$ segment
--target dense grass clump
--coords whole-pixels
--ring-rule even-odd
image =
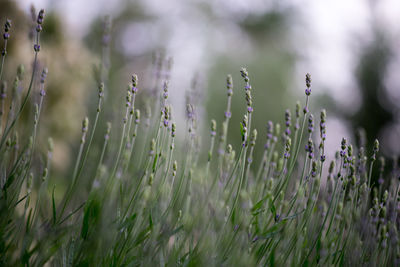
[[[45,155],[37,146],[42,107],[46,94],[47,69],[38,70],[38,60],[40,49],[40,36],[44,14],[42,9],[37,18],[33,65],[29,86],[20,94],[18,90],[23,69],[19,69],[13,84],[9,89],[1,76],[5,61],[11,21],[6,22],[0,74],[1,86],[0,193],[0,266],[40,266],[47,264],[58,266],[144,266],[173,265],[192,266],[319,265],[396,266],[400,265],[399,217],[398,213],[400,197],[397,165],[395,159],[392,172],[385,172],[383,157],[375,164],[379,151],[379,142],[374,142],[373,151],[367,151],[362,134],[354,148],[344,137],[335,159],[327,163],[325,144],[327,134],[325,109],[321,111],[317,119],[309,110],[311,98],[311,76],[307,73],[304,104],[296,103],[293,118],[290,110],[286,110],[283,124],[266,121],[266,131],[259,135],[252,125],[253,106],[251,82],[246,68],[240,72],[244,82],[244,89],[235,89],[235,93],[243,95],[248,107],[242,114],[232,114],[231,99],[234,91],[231,75],[227,77],[227,105],[225,114],[214,114],[221,124],[212,119],[209,136],[200,138],[198,126],[199,118],[195,101],[189,96],[186,108],[186,123],[176,122],[173,110],[169,103],[168,74],[157,78],[155,96],[147,95],[148,111],[141,116],[136,99],[142,92],[137,75],[132,75],[131,84],[122,103],[123,117],[111,124],[103,121],[102,115],[109,107],[107,103],[113,96],[107,85],[107,68],[102,66],[99,70],[97,108],[90,116],[83,119],[78,151],[74,158],[75,163],[66,175],[67,186],[57,189],[61,177],[53,177],[51,168],[53,145],[51,138]],[[236,129],[241,132],[241,146],[235,151],[232,145],[227,143],[230,116],[243,116],[243,122]],[[37,92],[33,121],[21,121],[21,115],[33,92]],[[260,162],[253,161],[253,154],[255,149],[264,151]],[[376,166],[379,180],[375,183],[372,174]],[[104,42],[103,61],[106,56],[108,42]],[[177,135],[177,128],[184,129],[184,136]],[[105,37],[109,37],[109,27],[105,27]],[[24,124],[25,131],[18,130]],[[201,142],[211,145],[205,148]]]

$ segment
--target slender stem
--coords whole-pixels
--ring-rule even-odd
[[[127,106],[126,109],[125,115],[123,121],[123,127],[122,134],[120,139],[120,143],[118,151],[116,158],[115,164],[111,173],[111,177],[110,175],[111,180],[113,179],[116,173],[117,167],[118,167],[121,154],[122,148],[125,140],[124,136],[125,137],[126,126],[128,113],[129,111],[129,106]]]
[[[16,114],[15,118],[14,118],[9,127],[5,129],[5,131],[2,136],[0,143],[0,151],[4,144],[8,135],[12,129],[14,127],[26,104],[30,95],[32,89],[33,83],[35,77],[37,65],[37,57],[38,53],[39,52],[35,51],[32,74],[30,82],[27,93],[24,98],[20,107],[20,108]],[[36,34],[39,35],[39,34],[40,33]]]
[[[98,101],[98,105],[95,118],[93,128],[92,126],[92,131],[89,140],[88,145],[85,152],[82,160],[82,164],[80,165],[79,169],[76,174],[76,179],[79,179],[79,177],[85,165],[91,145],[97,126],[97,124],[101,110],[102,101],[102,97],[99,97]]]
[[[9,40],[5,39],[4,44],[4,49],[3,51],[5,52],[2,52],[2,58],[0,68],[0,81],[1,83],[3,70],[4,65],[7,52],[6,53],[7,49],[7,45],[8,41]]]

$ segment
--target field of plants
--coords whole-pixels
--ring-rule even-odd
[[[325,144],[331,130],[325,126],[329,116],[325,110],[313,113],[313,89],[311,75],[305,74],[305,83],[298,81],[297,87],[304,87],[304,97],[290,109],[282,110],[282,121],[271,122],[265,117],[265,128],[257,129],[252,125],[252,117],[257,111],[253,104],[252,74],[244,68],[221,79],[226,81],[225,114],[213,114],[208,134],[204,135],[199,126],[204,119],[201,115],[195,87],[187,92],[185,120],[179,120],[170,100],[175,97],[170,91],[170,73],[173,63],[171,58],[162,58],[153,66],[157,71],[151,85],[141,85],[141,78],[134,74],[122,81],[119,88],[110,88],[107,77],[109,70],[107,60],[111,27],[105,22],[100,63],[92,77],[99,86],[92,90],[96,104],[82,121],[81,136],[76,140],[77,152],[71,156],[72,168],[61,174],[52,171],[54,145],[51,136],[41,136],[42,114],[47,92],[47,77],[55,73],[38,63],[47,50],[42,47],[41,35],[46,17],[44,10],[39,10],[35,19],[33,44],[23,44],[31,48],[32,65],[17,67],[13,80],[5,80],[2,71],[12,65],[7,59],[7,45],[13,41],[13,21],[2,19],[2,49],[0,71],[0,266],[292,266],[400,266],[400,212],[399,169],[396,159],[386,159],[380,156],[378,139],[372,146],[366,144],[365,132],[360,131],[354,144],[343,138],[336,151],[326,151]],[[126,90],[126,97],[119,99],[121,117],[110,122],[105,114],[112,111],[111,101],[116,101],[113,90]],[[228,143],[230,117],[242,117],[241,125],[233,125],[241,135],[240,146]],[[240,113],[231,106],[234,95],[243,99],[247,108]],[[39,146],[39,139],[48,139],[48,147]],[[233,77],[241,77],[241,84],[233,84]],[[254,158],[255,151],[262,151],[262,158]],[[154,94],[147,94],[149,87],[154,87]],[[337,155],[331,161],[328,153]]]

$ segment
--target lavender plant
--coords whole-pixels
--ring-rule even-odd
[[[191,97],[187,97],[186,124],[177,120],[169,99],[169,74],[163,76],[156,72],[149,96],[154,105],[148,107],[146,123],[141,124],[141,114],[135,102],[137,95],[146,92],[140,88],[138,77],[134,74],[125,99],[121,99],[123,116],[112,123],[102,121],[102,112],[112,95],[107,85],[108,59],[107,47],[109,43],[111,26],[107,23],[99,82],[97,107],[93,118],[84,117],[75,164],[65,176],[68,182],[67,188],[57,189],[57,179],[51,169],[54,144],[50,137],[44,162],[40,163],[32,159],[42,156],[36,145],[42,107],[45,100],[47,68],[38,77],[37,64],[44,13],[42,9],[37,16],[36,36],[31,80],[24,96],[9,93],[5,81],[1,85],[0,200],[0,265],[5,266],[42,266],[46,264],[54,266],[140,266],[166,265],[189,266],[238,266],[277,265],[306,266],[310,265],[333,266],[339,265],[396,266],[400,265],[399,212],[400,191],[398,159],[394,158],[392,170],[387,172],[384,158],[379,158],[379,179],[376,184],[372,178],[379,150],[379,141],[375,142],[373,151],[366,151],[366,142],[360,141],[353,147],[344,137],[335,159],[326,166],[327,153],[325,143],[330,130],[326,128],[327,112],[322,110],[319,116],[319,134],[315,134],[316,117],[311,112],[311,75],[306,74],[305,104],[296,103],[294,119],[290,108],[285,111],[282,136],[279,122],[266,121],[266,131],[252,129],[253,103],[249,72],[243,68],[240,72],[245,88],[234,90],[246,100],[247,107],[242,114],[232,114],[231,101],[233,94],[232,75],[227,77],[227,105],[225,114],[214,114],[209,135],[202,137],[198,135],[198,104]],[[22,111],[27,108],[27,102],[37,99],[32,94],[39,78],[39,102],[34,105],[34,120],[30,122],[31,131],[20,131]],[[241,132],[241,144],[236,154],[234,146],[228,143],[228,126],[231,116],[242,116],[244,121],[236,128]],[[0,77],[4,66],[11,22],[6,19]],[[209,139],[211,146],[203,148],[207,156],[203,158],[198,151],[200,138]],[[144,153],[136,141],[139,136],[146,140]],[[263,150],[259,163],[253,159],[254,150]],[[180,127],[185,132],[184,141],[177,137],[176,132]],[[100,153],[96,156],[92,148],[99,146]],[[173,67],[168,59],[167,74]],[[17,75],[14,86],[21,86]],[[85,183],[89,185],[87,190],[81,190]]]

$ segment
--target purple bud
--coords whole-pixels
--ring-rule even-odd
[[[40,50],[40,45],[39,44],[35,44],[34,46],[34,50],[35,52],[39,52]]]
[[[6,32],[6,33],[3,34],[3,36],[5,40],[9,39],[10,35],[10,34]]]

